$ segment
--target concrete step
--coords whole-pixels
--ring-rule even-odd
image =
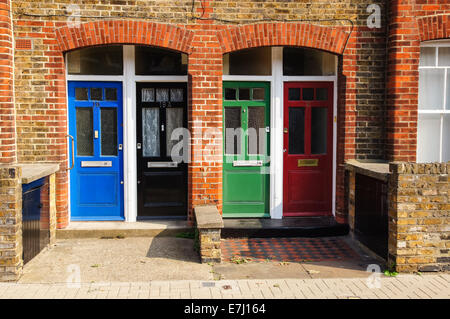
[[[293,217],[281,219],[265,219],[257,218],[235,219],[224,219],[224,227],[222,230],[222,238],[259,238],[282,237],[319,237],[344,236],[349,233],[349,228],[348,224],[338,224],[332,216],[324,216],[322,217]]]
[[[57,239],[88,238],[104,238],[127,237],[148,237],[165,236],[174,237],[183,233],[195,231],[185,220],[159,220],[157,221],[119,222],[99,221],[73,222],[66,228],[57,230],[56,235]]]

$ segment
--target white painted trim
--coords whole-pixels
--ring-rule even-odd
[[[123,156],[124,188],[124,216],[126,222],[135,222],[137,218],[137,174],[136,135],[136,82],[188,82],[188,76],[147,76],[135,75],[135,45],[123,45],[123,75],[69,75],[66,62],[66,82],[71,81],[87,81],[122,82],[123,108]],[[69,223],[71,218],[70,205],[70,174],[68,174],[69,185],[68,196]],[[69,132],[69,112],[67,112],[67,135]],[[66,105],[68,105],[68,85],[66,85]],[[67,151],[69,162],[70,160],[70,146],[68,143]]]
[[[283,76],[283,47],[272,47],[272,76],[230,75],[223,75],[223,81],[249,81],[270,82],[271,86],[271,104],[270,108],[271,124],[271,128],[270,143],[271,147],[270,166],[270,197],[269,201],[270,209],[270,215],[272,219],[283,219],[283,158],[284,138],[283,134],[284,120],[284,99],[283,95],[285,82],[333,82],[333,159],[332,196],[332,215],[336,216],[336,197],[337,143],[337,103],[337,75],[329,76]],[[337,63],[336,65],[336,75],[337,73]]]

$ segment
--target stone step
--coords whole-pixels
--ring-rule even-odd
[[[332,216],[325,216],[323,217],[293,217],[281,219],[265,219],[257,218],[235,219],[224,219],[224,227],[222,230],[222,238],[243,238],[241,237],[256,238],[285,237],[319,237],[344,236],[349,233],[349,228],[348,224],[338,224]]]
[[[156,221],[119,222],[99,221],[73,222],[66,228],[57,230],[56,235],[57,239],[88,238],[104,238],[127,237],[150,237],[163,236],[174,237],[178,235],[181,236],[185,233],[190,233],[194,232],[194,228],[185,220],[160,220]]]

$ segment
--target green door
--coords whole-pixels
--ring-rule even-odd
[[[270,84],[263,82],[224,82],[223,97],[223,104],[224,108],[223,115],[223,205],[223,216],[231,218],[248,217],[269,217],[269,176],[270,135],[269,131],[270,125]]]

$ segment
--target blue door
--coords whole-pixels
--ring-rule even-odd
[[[69,109],[69,133],[74,139],[74,147],[70,146],[70,164],[74,166],[70,172],[70,190],[71,220],[123,220],[123,135],[122,92],[122,84],[117,82],[85,82],[71,81],[68,85]]]

